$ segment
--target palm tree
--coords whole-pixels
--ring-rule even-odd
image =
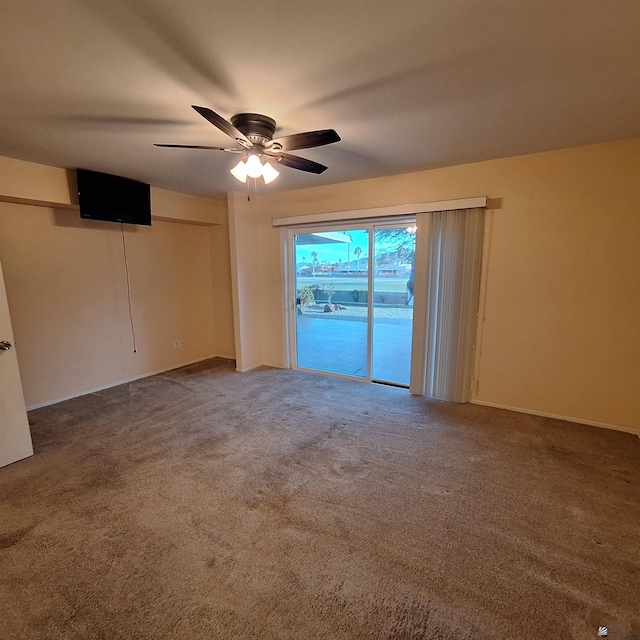
[[[347,264],[346,268],[347,272],[347,275],[349,275],[350,267],[350,244],[352,240],[352,236],[345,232],[343,232],[346,237],[349,240],[346,240],[347,250]]]
[[[360,270],[359,261],[359,257],[362,252],[362,250],[360,247],[356,247],[354,250],[354,255],[356,256],[357,262],[357,268],[358,272]]]
[[[315,267],[318,263],[317,252],[313,251],[311,252],[312,264],[312,276],[315,277]]]

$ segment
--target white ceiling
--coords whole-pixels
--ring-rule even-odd
[[[228,119],[242,110],[266,114],[278,121],[277,135],[334,127],[342,137],[342,143],[294,153],[328,165],[328,171],[318,176],[282,167],[280,179],[260,190],[292,189],[566,147],[640,135],[640,0],[161,0],[0,0],[0,155],[65,167],[83,167],[135,178],[164,188],[222,199],[227,191],[243,187],[228,172],[237,157],[222,152],[155,148],[153,142],[228,146],[231,140],[191,109],[192,104],[209,107]]]

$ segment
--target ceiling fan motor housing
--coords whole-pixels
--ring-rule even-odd
[[[262,144],[272,140],[276,126],[276,122],[272,119],[264,115],[252,113],[240,113],[233,116],[231,119],[232,124],[252,142]]]

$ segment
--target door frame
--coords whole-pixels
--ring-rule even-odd
[[[417,224],[415,214],[408,214],[400,216],[343,221],[318,222],[281,227],[282,263],[284,278],[283,343],[284,347],[283,360],[284,368],[304,371],[321,372],[322,374],[370,383],[372,382],[373,314],[373,286],[374,270],[370,267],[374,258],[375,238],[375,228],[393,228]],[[368,258],[369,262],[367,280],[367,372],[365,378],[335,372],[323,371],[301,367],[297,363],[296,334],[296,278],[294,237],[299,234],[307,233],[351,230],[366,230],[368,234]]]

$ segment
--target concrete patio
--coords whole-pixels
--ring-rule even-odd
[[[367,319],[365,314],[353,315],[339,315],[337,314],[307,313],[297,316],[297,364],[301,367],[364,378],[367,376]],[[409,386],[412,329],[411,308],[399,309],[399,313],[391,315],[382,313],[385,309],[374,308],[372,363],[372,379]],[[353,313],[350,308],[346,311]]]

